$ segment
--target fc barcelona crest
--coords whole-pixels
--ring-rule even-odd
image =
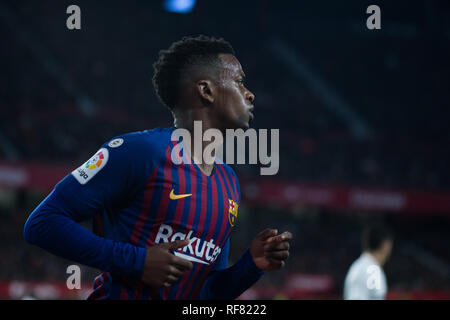
[[[228,199],[229,201],[229,221],[232,227],[235,225],[237,219],[238,205],[236,202],[230,199]]]

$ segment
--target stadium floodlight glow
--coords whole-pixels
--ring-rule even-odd
[[[187,13],[191,12],[194,6],[195,6],[196,0],[165,0],[163,5],[165,10],[170,11],[168,12],[183,13]]]

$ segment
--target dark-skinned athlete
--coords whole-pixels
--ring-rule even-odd
[[[94,289],[88,299],[235,299],[256,282],[265,272],[282,268],[289,255],[289,243],[293,235],[288,232],[280,233],[274,229],[266,229],[257,234],[246,252],[232,266],[228,266],[230,233],[237,220],[237,214],[241,199],[239,183],[234,171],[227,165],[218,160],[211,164],[202,163],[193,157],[191,163],[174,164],[170,154],[177,142],[170,140],[175,128],[183,128],[192,132],[194,121],[201,121],[203,129],[215,128],[223,132],[227,129],[247,129],[253,117],[255,95],[244,86],[245,75],[231,45],[226,40],[203,36],[185,38],[172,44],[168,50],[162,50],[154,67],[153,85],[159,98],[173,113],[175,127],[155,129],[131,133],[116,137],[102,145],[93,157],[62,179],[48,196],[31,214],[24,227],[24,237],[27,241],[61,257],[100,269],[102,273],[94,280]],[[83,227],[78,222],[93,218],[93,233]]]

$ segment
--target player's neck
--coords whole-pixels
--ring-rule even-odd
[[[211,128],[219,129],[214,120],[214,118],[207,109],[203,108],[194,108],[187,110],[175,110],[172,112],[174,120],[174,126],[177,128],[183,128],[188,130],[192,135],[194,132],[194,122],[201,121],[202,133]]]
[[[185,141],[184,143],[188,150],[195,150],[196,143],[201,143],[201,155],[202,157],[204,149],[212,142],[207,141],[203,141],[202,137],[204,132],[209,129],[214,127],[211,120],[209,118],[204,112],[200,112],[196,109],[181,112],[173,111],[174,121],[174,126],[177,128],[181,128],[185,129],[189,131],[191,136],[191,141]],[[195,153],[191,152],[190,155],[193,161],[198,167],[205,175],[210,176],[214,168],[214,163],[210,164],[206,163],[200,159],[195,159]],[[201,137],[195,137],[194,132],[194,121],[201,121],[202,128]]]
[[[205,161],[199,161],[203,159],[197,159],[195,156],[195,152],[190,152],[189,156],[190,156],[192,160],[197,166],[203,174],[209,176],[211,175],[214,168],[214,163],[210,164],[203,162]],[[188,140],[183,142],[186,148],[186,150],[194,150],[196,141],[192,139],[193,146],[191,143],[192,142]],[[202,141],[201,150],[201,155],[203,155],[203,151],[205,148],[210,142],[208,142]],[[191,132],[191,136],[192,138],[192,134]]]

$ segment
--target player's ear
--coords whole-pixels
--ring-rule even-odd
[[[212,81],[208,80],[199,80],[197,83],[197,91],[201,98],[204,99],[210,103],[213,103],[215,99],[215,89],[213,84]]]

